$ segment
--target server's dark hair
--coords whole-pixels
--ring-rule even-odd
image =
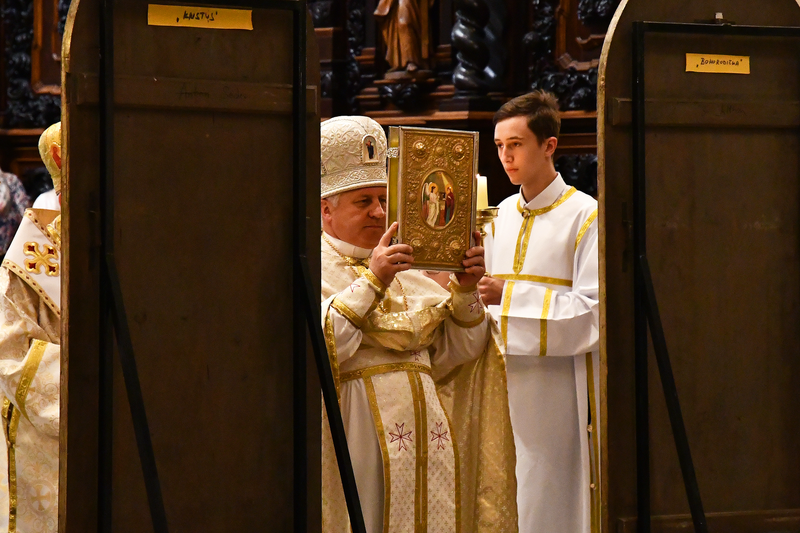
[[[495,114],[493,120],[494,126],[504,120],[518,116],[526,116],[528,128],[535,134],[540,144],[550,137],[558,138],[560,130],[560,118],[558,101],[554,94],[542,90],[538,90],[527,94],[519,96],[505,103]]]

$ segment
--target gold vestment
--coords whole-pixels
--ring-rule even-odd
[[[515,452],[509,414],[504,362],[496,341],[494,323],[485,315],[477,291],[455,286],[450,294],[417,271],[401,272],[387,290],[367,268],[368,261],[345,256],[325,241],[322,245],[322,279],[323,321],[328,349],[345,421],[351,455],[356,468],[366,459],[358,450],[368,451],[374,443],[355,441],[348,407],[354,403],[353,395],[364,394],[367,400],[372,441],[377,435],[382,476],[383,495],[359,494],[366,513],[375,502],[382,506],[382,532],[389,533],[405,531],[456,533],[488,532],[497,533],[517,531]],[[350,528],[327,418],[323,421],[323,532],[346,533]],[[459,340],[481,338],[475,356],[465,356]],[[360,335],[355,349],[346,332]]]
[[[60,272],[59,212],[28,209],[0,270],[0,287],[2,318],[0,325],[0,389],[4,438],[0,440],[0,472],[5,472],[0,483],[1,530],[24,533],[56,533],[58,524],[60,349],[60,310],[59,306]]]

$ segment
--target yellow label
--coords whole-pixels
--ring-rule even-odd
[[[233,29],[252,30],[252,10],[230,9],[211,7],[201,7],[170,5],[148,4],[148,25],[157,26],[187,27],[217,29]]]
[[[750,74],[750,56],[744,56],[720,55],[712,54],[700,54],[686,53],[686,72],[713,73]]]

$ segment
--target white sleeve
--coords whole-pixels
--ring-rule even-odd
[[[561,292],[534,283],[522,281],[506,281],[501,302],[500,321],[501,332],[506,343],[507,355],[555,356],[572,356],[597,350],[599,339],[599,296],[597,222],[595,221],[584,234],[575,253],[573,286],[569,291]]]
[[[355,280],[345,289],[323,301],[321,311],[322,325],[327,341],[334,344],[339,365],[354,354],[360,345],[363,335],[361,328],[369,315],[377,306],[385,294],[385,287],[371,271],[367,271],[364,275]]]

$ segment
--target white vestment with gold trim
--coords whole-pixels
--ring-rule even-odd
[[[0,439],[0,522],[0,531],[27,533],[57,532],[58,526],[60,351],[60,212],[51,210],[28,209],[0,268],[0,308],[2,315],[0,326],[0,395],[2,399],[2,419],[4,438]]]
[[[504,365],[477,290],[454,286],[450,293],[417,271],[400,272],[388,289],[367,269],[370,250],[361,249],[325,235],[322,244],[322,320],[368,533],[397,533],[411,531],[454,533],[516,531],[513,435],[508,414]],[[326,417],[323,429],[323,532],[347,533],[350,529]]]
[[[519,193],[500,203],[492,238],[487,239],[487,269],[493,277],[506,280],[500,305],[488,306],[492,316],[498,321],[506,348],[510,410],[517,453],[518,506],[521,532],[592,533],[599,530],[600,481],[599,474],[599,306],[597,201],[567,185],[559,175],[548,187],[527,204]]]

